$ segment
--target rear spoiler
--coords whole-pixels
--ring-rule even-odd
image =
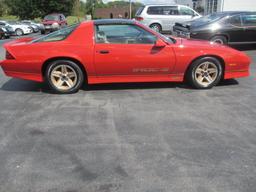
[[[18,44],[22,44],[25,43],[30,42],[35,38],[29,37],[25,38],[22,38],[11,41],[4,44],[5,49],[6,47]]]

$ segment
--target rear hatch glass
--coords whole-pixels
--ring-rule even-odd
[[[136,15],[137,16],[141,15],[141,14],[143,11],[145,7],[143,7],[145,6],[141,7],[137,10]]]

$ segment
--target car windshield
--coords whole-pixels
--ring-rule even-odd
[[[70,26],[57,31],[52,33],[48,35],[32,41],[32,43],[41,42],[48,42],[61,41],[65,39],[77,28],[79,24],[75,24],[75,25]]]
[[[58,20],[59,16],[58,18],[58,15],[48,15],[44,17],[44,20]]]

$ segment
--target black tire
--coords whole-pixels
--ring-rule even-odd
[[[24,33],[22,29],[19,28],[15,30],[15,32],[16,36],[20,36],[24,35]]]
[[[79,90],[85,82],[85,79],[84,74],[82,70],[79,66],[79,65],[72,61],[68,60],[55,60],[48,65],[45,72],[45,80],[50,87],[55,93],[62,94],[70,94],[78,92]],[[73,69],[76,74],[77,78],[77,80],[74,86],[67,90],[58,89],[54,84],[51,79],[52,70],[59,66],[62,66],[60,65],[64,65],[69,67]]]
[[[150,27],[152,29],[157,32],[161,33],[162,32],[162,28],[160,24],[154,23],[155,24],[151,24]]]
[[[228,40],[225,36],[220,35],[212,37],[210,41],[213,42],[226,45],[228,42]]]
[[[223,74],[223,68],[220,61],[217,59],[213,57],[203,57],[205,58],[201,58],[193,62],[190,66],[187,72],[186,77],[187,82],[194,88],[199,89],[210,89],[218,84],[222,78]],[[212,63],[210,64],[216,68],[214,68],[216,71],[216,76],[213,78],[212,79],[213,81],[207,85],[200,83],[197,76],[196,71],[196,70],[206,62],[208,63]],[[208,78],[209,74],[208,75],[203,73],[202,71],[203,75],[201,75],[205,78]]]
[[[45,30],[41,30],[41,34],[43,35],[47,32]]]

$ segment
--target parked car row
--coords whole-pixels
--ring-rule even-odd
[[[0,39],[7,38],[14,35],[16,36],[20,36],[28,34],[41,32],[41,34],[45,34],[46,33],[55,31],[67,26],[67,21],[64,15],[62,14],[54,13],[48,15],[44,17],[42,23],[38,23],[34,21],[29,20],[15,21],[0,21]]]
[[[2,32],[0,38],[8,38],[13,35],[20,36],[28,34],[35,32],[39,32],[43,26],[41,26],[41,24],[33,22],[34,21],[19,21],[21,22],[13,21],[0,21],[0,31]]]

